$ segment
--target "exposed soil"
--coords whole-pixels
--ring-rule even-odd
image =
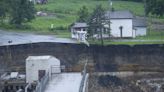
[[[90,75],[89,82],[89,92],[164,92],[164,73],[159,73],[157,74],[151,74],[141,75],[143,76],[139,75],[132,76],[126,77],[118,77],[120,81],[121,85],[114,85],[112,84],[107,86],[103,86],[99,83],[100,79],[100,76],[96,75]],[[109,81],[108,79],[105,81]]]

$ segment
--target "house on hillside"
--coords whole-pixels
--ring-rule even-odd
[[[82,23],[78,22],[74,23],[71,27],[71,37],[75,39],[84,38],[79,36],[84,36],[80,34],[84,33],[85,35],[87,33],[87,29],[88,27],[87,23]]]
[[[109,20],[110,19],[110,30],[111,28],[110,33],[110,37],[116,38],[135,38],[137,36],[142,36],[146,35],[146,20],[144,18],[140,18],[133,15],[133,13],[127,10],[123,10],[121,11],[107,11],[105,14],[106,20]],[[85,23],[75,23],[71,28],[71,32],[72,38],[76,38],[77,36],[77,31],[86,31],[87,33],[87,29],[88,25]],[[104,38],[105,38],[109,37],[109,32],[107,32],[107,29],[109,26],[108,24],[104,24],[104,28],[102,32],[103,39]],[[97,33],[95,33],[94,37],[99,38]]]
[[[111,31],[111,37],[122,37],[120,38],[124,37],[131,38],[131,37],[135,37],[135,31],[133,29],[133,14],[129,11],[107,11],[105,15],[108,20],[110,17],[110,22],[111,22],[110,26],[111,28],[110,33]]]

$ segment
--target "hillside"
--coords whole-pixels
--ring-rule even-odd
[[[101,4],[105,10],[109,10],[109,4],[108,0],[64,0],[48,0],[48,2],[49,3],[40,5],[36,4],[35,6],[38,13],[40,11],[47,14],[46,16],[36,16],[36,19],[29,23],[25,23],[25,27],[21,28],[23,29],[18,29],[8,24],[4,25],[0,25],[1,29],[3,28],[13,31],[13,30],[18,31],[32,32],[44,34],[53,34],[58,36],[59,37],[70,38],[70,33],[68,30],[68,26],[75,22],[78,16],[77,17],[77,12],[79,11],[82,6],[86,6],[88,9],[90,14],[96,6],[96,5]],[[146,44],[152,44],[162,43],[160,42],[164,43],[162,40],[164,40],[164,29],[163,24],[164,26],[164,20],[161,18],[147,18],[148,22],[147,20],[148,27],[147,36],[142,37],[138,37],[135,39],[133,40],[155,40],[151,42],[146,42]],[[129,10],[138,16],[144,16],[144,7],[143,3],[126,1],[113,1],[113,6],[115,10]],[[145,42],[146,41],[140,42],[142,41],[137,42],[129,41],[131,42],[124,41],[126,42],[110,42],[109,40],[105,41],[107,40],[104,41],[108,44],[144,44]],[[54,26],[54,30],[50,30],[51,24],[55,25]],[[161,41],[156,42],[156,40],[160,40]],[[96,43],[97,45],[97,41],[92,43]]]
[[[71,23],[75,22],[77,17],[77,13],[80,8],[85,5],[89,10],[89,12],[92,12],[96,5],[101,4],[107,11],[109,8],[109,3],[108,1],[104,1],[86,0],[49,0],[48,4],[42,5],[36,5],[37,11],[43,11],[48,13],[48,16],[42,17],[37,17],[32,23],[28,23],[36,30],[42,30],[47,31],[51,24],[55,24],[54,25],[56,29],[56,30],[61,29],[67,29],[67,28]],[[127,10],[127,9],[133,12],[134,14],[141,15],[141,16],[144,15],[144,11],[143,4],[134,2],[119,1],[115,1],[114,0],[113,5],[116,10]]]

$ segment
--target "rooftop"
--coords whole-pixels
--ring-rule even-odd
[[[107,11],[105,15],[107,17],[109,17],[109,15],[111,19],[132,19],[133,17],[133,15],[130,11],[126,10],[122,10],[118,11]]]
[[[146,21],[146,19],[141,17],[137,17],[133,19],[133,26],[136,27],[146,27],[147,26]]]
[[[88,27],[87,23],[83,23],[78,22],[74,23],[73,27],[76,28],[78,28],[81,27],[79,28],[84,27],[82,28]]]
[[[30,56],[25,60],[46,60],[52,57],[53,56],[48,55],[46,56]]]

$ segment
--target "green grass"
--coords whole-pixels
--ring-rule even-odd
[[[106,45],[111,45],[109,44],[118,45],[135,45],[148,44],[164,44],[164,41],[157,41],[159,42],[155,41],[150,41],[152,42],[108,42],[110,43],[106,42]]]
[[[148,44],[164,44],[164,41],[144,41],[146,42],[138,41],[137,42],[135,41],[136,42],[130,41],[123,42],[117,41],[112,41],[109,39],[105,39],[104,41],[104,45],[135,45]],[[89,43],[92,44],[97,44],[101,45],[101,41],[99,40],[94,40],[96,41],[89,40]]]
[[[65,38],[71,38],[70,32],[68,31],[62,31],[62,33],[60,29],[59,31],[57,31],[56,35],[58,36],[56,37]]]
[[[147,34],[146,36],[137,37],[136,39],[141,40],[163,40],[164,42],[164,30],[162,31],[163,30],[159,31],[151,30],[150,32],[148,29]]]
[[[44,11],[49,13],[53,13],[55,15],[53,16],[36,17],[31,23],[28,23],[25,25],[32,26],[28,29],[26,30],[32,31],[49,32],[50,25],[53,24],[54,24],[55,28],[62,27],[64,27],[66,29],[71,24],[76,21],[77,17],[77,13],[80,8],[85,5],[88,9],[90,13],[91,13],[96,6],[96,5],[101,4],[107,11],[109,8],[109,4],[108,0],[104,1],[92,0],[48,0],[48,3],[44,5],[37,5],[35,6],[38,12],[39,11]],[[122,1],[113,1],[113,7],[117,10],[129,10],[138,15],[142,15],[144,14],[143,11],[144,11],[143,4],[141,3],[132,2]],[[8,29],[12,29],[12,27],[11,27]]]
[[[75,18],[76,20],[75,16],[72,16],[67,14],[63,15],[65,14],[56,14],[56,16],[52,17],[38,17],[30,23],[27,23],[32,26],[32,28],[36,29],[34,30],[44,31],[48,31],[50,29],[50,25],[53,24],[54,24],[55,29],[57,27],[61,27],[61,26],[67,29],[67,28],[70,24],[70,23],[74,22]]]
[[[109,9],[109,4],[108,0],[104,1],[92,0],[49,0],[49,3],[45,5],[38,5],[36,6],[37,10],[44,10],[57,13],[72,14],[76,14],[79,9],[83,6],[87,6],[90,12],[94,9],[96,5],[101,4],[106,10]],[[131,2],[123,1],[113,1],[113,7],[117,10],[129,10],[133,12],[138,15],[142,15],[144,14],[144,10],[143,5],[142,3]]]
[[[164,24],[164,17],[162,18],[152,18],[148,20],[151,22],[160,24]]]
[[[37,10],[40,11],[45,11],[50,13],[54,13],[56,15],[53,17],[38,17],[30,23],[28,24],[34,28],[35,30],[44,31],[48,31],[48,29],[50,26],[50,24],[54,24],[56,28],[57,27],[62,27],[60,26],[67,28],[71,23],[75,22],[77,17],[77,13],[80,8],[85,5],[89,10],[90,14],[96,6],[96,5],[101,4],[107,11],[109,8],[109,4],[108,0],[107,1],[103,1],[87,0],[49,0],[48,4],[42,5],[36,5]],[[141,16],[144,15],[144,11],[143,4],[141,3],[132,2],[122,1],[114,1],[113,3],[113,7],[117,10],[129,10],[133,12],[134,14],[141,15]]]

